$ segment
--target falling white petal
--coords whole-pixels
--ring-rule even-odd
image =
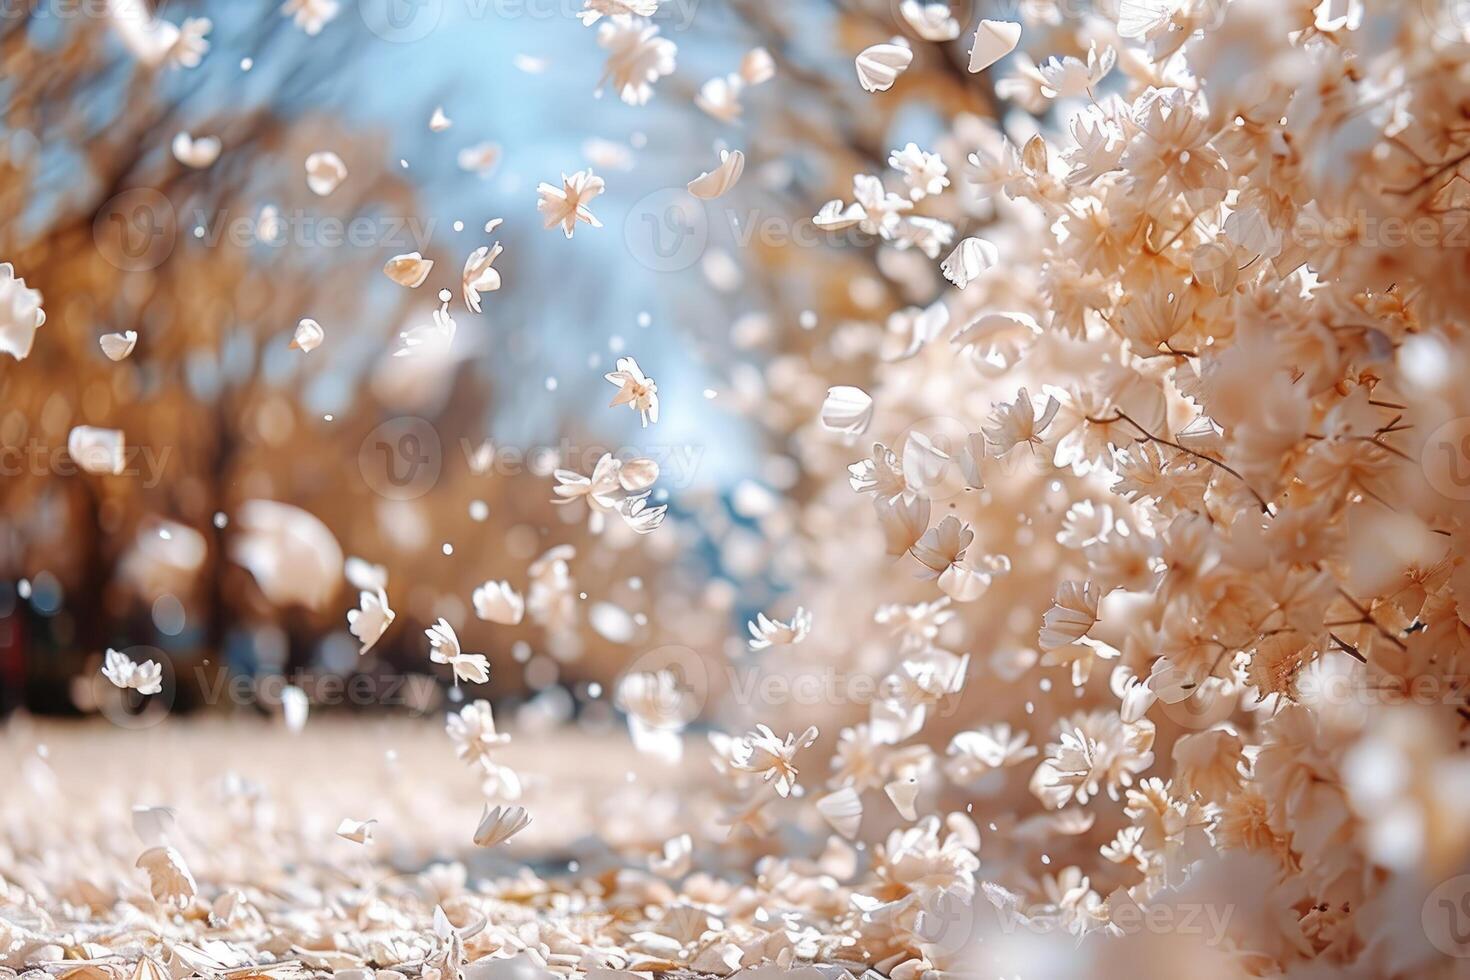
[[[858,78],[861,85],[868,92],[880,92],[888,90],[909,66],[913,57],[912,49],[898,38],[891,42],[876,44],[865,49],[857,57],[855,63]]]
[[[127,358],[133,351],[136,345],[138,335],[136,331],[130,330],[124,332],[104,334],[99,340],[99,345],[105,356],[111,361],[119,362]]]
[[[324,610],[330,605],[340,587],[343,574],[344,558],[335,537],[325,524],[308,512],[293,506],[273,501],[256,499],[247,501],[240,506],[232,521],[236,531],[230,550],[232,559],[250,571],[267,600],[277,606],[302,605],[315,610]]]
[[[135,865],[148,874],[150,891],[155,901],[183,907],[189,904],[197,893],[197,886],[181,854],[171,846],[156,846],[142,852]]]
[[[126,466],[126,452],[124,434],[119,430],[87,426],[77,426],[70,431],[67,445],[68,453],[81,469],[89,473],[116,475],[121,474]]]
[[[910,27],[925,40],[936,42],[944,42],[953,40],[959,36],[961,28],[959,23],[952,14],[947,3],[939,2],[924,3],[919,0],[903,0],[899,8],[900,14]]]
[[[321,345],[325,338],[324,330],[318,322],[310,318],[303,318],[298,324],[294,332],[290,348],[300,350],[304,353],[309,353]]]
[[[504,249],[498,241],[493,246],[482,246],[474,250],[467,259],[462,270],[462,296],[467,307],[473,312],[481,313],[481,293],[500,290],[502,283],[500,273],[492,266]],[[487,232],[491,230],[491,226],[487,226]]]
[[[753,86],[760,85],[774,77],[776,70],[775,62],[768,50],[762,46],[750,50],[743,56],[739,71],[739,76],[746,85]]]
[[[287,685],[282,689],[281,696],[282,717],[287,730],[296,733],[302,732],[308,719],[310,707],[309,696],[300,688],[293,685]]]
[[[1017,48],[1022,31],[1022,26],[1015,22],[982,19],[980,23],[971,48],[968,68],[970,72],[977,73],[985,70]]]
[[[350,633],[360,641],[359,655],[365,654],[383,635],[396,617],[395,611],[390,608],[386,594],[382,590],[374,591],[365,590],[360,593],[359,608],[347,612]]]
[[[396,255],[385,264],[383,271],[392,280],[399,285],[415,289],[424,282],[433,268],[433,261],[424,258],[418,251]]]
[[[46,321],[46,314],[41,308],[42,296],[39,291],[28,287],[24,279],[16,276],[11,263],[0,263],[0,351],[17,360],[24,360],[30,353],[36,332]]]
[[[744,154],[740,151],[728,151],[722,150],[720,154],[721,160],[720,165],[713,171],[705,172],[687,185],[689,192],[698,198],[709,200],[719,198],[735,186],[743,173],[745,160]]]
[[[525,611],[525,599],[505,581],[487,581],[473,591],[472,599],[477,617],[483,620],[503,625],[516,625],[521,622]]]
[[[830,826],[845,838],[854,840],[859,830],[863,813],[862,801],[855,788],[848,786],[818,799],[816,803],[817,810]]]
[[[359,844],[370,844],[373,839],[373,827],[378,822],[374,819],[360,821],[345,817],[339,824],[336,831],[336,835],[349,841]]]
[[[884,787],[885,793],[903,818],[910,821],[917,819],[915,804],[919,789],[918,780],[912,777],[908,777],[888,782]]]
[[[306,159],[305,166],[308,187],[317,196],[329,196],[347,177],[347,168],[339,156],[331,151],[319,151],[311,154]]]
[[[820,419],[822,426],[829,431],[838,432],[850,438],[860,435],[868,428],[873,416],[873,399],[862,389],[852,386],[836,386],[830,388],[821,408]]]
[[[531,821],[531,817],[523,806],[496,806],[492,808],[487,805],[473,838],[475,844],[482,847],[492,847],[505,842],[525,828]]]
[[[171,145],[172,153],[178,161],[191,168],[200,169],[209,167],[220,155],[222,144],[219,138],[210,136],[196,138],[185,132],[179,132],[174,138]]]
[[[976,238],[965,238],[941,264],[941,270],[946,278],[962,289],[986,271],[996,265],[999,259],[997,248],[990,242]]]

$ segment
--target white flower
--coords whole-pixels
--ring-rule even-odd
[[[661,0],[585,0],[584,8],[578,15],[584,26],[590,26],[605,16],[609,17],[624,16],[651,17],[656,13]]]
[[[987,443],[994,448],[994,455],[1001,458],[1018,445],[1027,444],[1033,446],[1040,445],[1043,433],[1051,423],[1060,409],[1060,402],[1051,395],[1039,413],[1025,388],[1020,388],[1015,401],[1009,404],[1002,403],[995,407],[983,431]]]
[[[499,806],[491,807],[487,805],[473,838],[475,844],[482,847],[493,847],[508,840],[529,825],[531,818],[525,808],[519,805],[507,807]]]
[[[331,194],[347,177],[347,168],[339,156],[332,151],[318,151],[311,154],[306,159],[305,166],[308,187],[316,195],[325,197]]]
[[[947,748],[947,754],[950,758],[946,764],[946,771],[955,782],[962,785],[971,783],[993,770],[1015,765],[1035,756],[1039,749],[1028,744],[1029,736],[1026,731],[1013,732],[1009,724],[999,723],[955,735]]]
[[[754,731],[730,743],[730,764],[733,769],[761,775],[764,781],[773,783],[778,795],[786,798],[794,787],[798,771],[794,764],[794,757],[799,750],[812,744],[818,736],[818,729],[811,725],[800,735],[788,734],[784,740],[778,738],[768,726],[758,724]]]
[[[1077,642],[1090,631],[1097,620],[1099,595],[1096,586],[1091,582],[1068,580],[1059,584],[1054,604],[1043,616],[1043,625],[1038,638],[1038,644],[1043,651],[1053,651]]]
[[[745,156],[740,150],[732,151],[720,150],[721,164],[713,171],[703,173],[687,185],[689,192],[696,197],[707,200],[718,198],[730,190],[739,180],[744,170]]]
[[[67,450],[72,459],[83,471],[96,474],[119,475],[124,471],[126,464],[126,452],[124,434],[119,430],[87,426],[76,426],[70,430],[67,443]]]
[[[604,453],[595,466],[591,477],[583,477],[573,471],[558,470],[553,473],[560,485],[554,490],[563,503],[582,498],[593,508],[605,512],[615,510],[627,493],[639,493],[649,488],[657,479],[659,471],[655,461],[641,458],[623,461],[609,453]]]
[[[435,624],[424,631],[431,644],[430,658],[432,662],[451,665],[456,686],[462,680],[472,683],[486,683],[490,677],[487,658],[482,654],[466,654],[462,652],[459,640],[452,626],[441,617]]]
[[[963,558],[967,549],[974,539],[974,533],[970,526],[953,515],[948,515],[936,526],[929,529],[911,549],[913,555],[925,567],[919,574],[922,578],[931,579],[939,577]]]
[[[903,39],[896,38],[889,42],[872,45],[859,53],[855,60],[856,71],[861,87],[869,93],[887,91],[909,66],[913,57],[913,51]]]
[[[644,508],[649,489],[657,479],[659,470],[654,460],[639,458],[622,461],[606,452],[598,461],[590,478],[566,469],[556,469],[553,474],[558,482],[555,503],[563,504],[581,500],[590,508],[589,526],[593,533],[602,533],[605,514],[612,512],[619,513],[632,529],[640,533],[649,533],[661,524],[666,507]]]
[[[899,8],[899,12],[909,26],[925,40],[936,42],[952,41],[960,35],[960,23],[952,16],[948,3],[939,2],[922,3],[917,0],[903,0]]]
[[[917,144],[910,142],[901,150],[892,151],[888,161],[889,165],[901,171],[911,199],[917,201],[927,196],[940,194],[949,184],[947,176],[947,167],[938,154],[925,152]]]
[[[522,620],[525,609],[525,599],[505,581],[487,581],[473,591],[472,600],[478,618],[503,625],[518,625]]]
[[[538,186],[538,209],[544,217],[544,226],[548,229],[561,226],[567,239],[572,237],[578,220],[584,222],[595,228],[602,227],[601,222],[589,211],[588,204],[606,189],[604,181],[589,169],[569,175],[563,174],[561,188],[544,182]]]
[[[1182,6],[1183,0],[1128,0],[1118,5],[1117,29],[1120,36],[1134,40],[1144,40],[1156,33],[1167,29],[1174,12]]]
[[[46,321],[46,313],[41,309],[42,297],[40,291],[27,287],[24,279],[15,276],[11,263],[0,263],[0,351],[17,360],[24,360],[30,353],[36,332]]]
[[[986,19],[981,19],[971,48],[968,69],[973,73],[984,71],[1016,48],[1022,32],[1022,25],[1018,23]]]
[[[381,589],[375,592],[365,590],[360,593],[360,608],[347,611],[347,617],[350,631],[361,643],[359,654],[365,654],[384,634],[397,615],[389,606],[386,594]]]
[[[913,202],[904,196],[887,191],[879,177],[859,173],[853,177],[853,188],[856,205],[862,210],[862,217],[859,223],[861,229],[868,234],[877,234],[886,239],[891,237],[898,228],[902,213],[913,209]]]
[[[428,125],[429,130],[436,133],[446,131],[452,126],[452,121],[445,113],[442,106],[436,106],[431,115]]]
[[[1128,143],[1118,122],[1099,106],[1091,105],[1073,115],[1069,121],[1068,128],[1076,147],[1063,154],[1072,167],[1066,178],[1069,185],[1086,185],[1105,173],[1118,169]]]
[[[185,131],[175,135],[171,145],[172,153],[178,161],[191,168],[200,169],[209,167],[220,155],[222,144],[219,138],[210,136],[195,138]]]
[[[440,354],[447,353],[457,332],[457,324],[448,311],[447,304],[443,304],[440,308],[432,312],[430,323],[416,325],[400,333],[400,346],[394,353],[393,357],[404,357],[425,354]]]
[[[653,82],[674,72],[677,47],[673,41],[659,36],[659,28],[642,18],[617,14],[598,28],[597,43],[609,53],[601,84],[611,81],[623,102],[632,105],[646,104],[653,92]]]
[[[373,827],[377,823],[377,819],[369,819],[365,821],[359,821],[349,818],[344,818],[339,824],[336,831],[337,836],[352,842],[365,845],[373,842]]]
[[[104,334],[99,340],[99,345],[105,356],[111,361],[119,362],[127,358],[133,351],[136,345],[138,334],[131,329],[124,332]]]
[[[458,712],[450,714],[446,722],[446,732],[454,743],[457,757],[471,764],[486,765],[493,749],[506,744],[510,741],[510,735],[497,731],[490,702],[481,699],[473,701]]]
[[[764,613],[758,613],[757,620],[746,624],[751,635],[748,647],[753,651],[763,650],[773,645],[790,645],[801,643],[808,635],[812,622],[812,614],[802,607],[798,607],[788,623],[768,618]]]
[[[386,263],[383,270],[386,275],[397,284],[410,288],[416,288],[424,282],[430,273],[434,264],[432,260],[425,259],[418,251],[397,255]]]
[[[955,230],[953,225],[943,220],[922,216],[906,216],[899,223],[892,233],[892,238],[898,249],[917,248],[929,259],[937,259],[941,251],[953,241]]]
[[[971,237],[962,240],[941,265],[941,269],[946,279],[954,283],[958,288],[963,289],[983,273],[997,264],[999,258],[996,246],[985,240]]]
[[[208,18],[186,18],[180,26],[155,17],[144,0],[107,0],[107,13],[113,27],[128,50],[144,65],[155,66],[167,62],[169,67],[196,68],[210,47],[206,37],[213,26]]]
[[[285,0],[280,9],[283,16],[290,16],[296,26],[309,36],[317,36],[324,26],[335,18],[341,10],[339,0]]]
[[[467,259],[462,270],[462,294],[466,306],[477,314],[481,312],[481,293],[496,291],[501,288],[501,274],[492,266],[504,249],[498,241],[493,246],[482,246],[474,250]]]
[[[324,330],[318,322],[310,318],[302,318],[294,331],[290,349],[300,350],[304,353],[308,353],[319,347],[325,338]]]
[[[616,370],[604,375],[606,381],[620,388],[619,392],[608,405],[614,407],[625,404],[641,414],[643,427],[658,421],[658,409],[657,384],[643,373],[635,359],[630,356],[619,358],[616,363]]]
[[[165,58],[170,68],[197,68],[210,47],[207,36],[212,29],[212,22],[209,18],[197,17],[186,17],[177,29],[175,39],[168,45]]]
[[[628,527],[638,534],[648,534],[659,528],[666,516],[667,504],[648,508],[645,494],[625,499],[619,512]]]
[[[140,664],[135,663],[124,654],[116,650],[108,649],[105,654],[102,674],[117,687],[121,689],[134,689],[141,695],[153,695],[161,692],[162,665],[152,660],[146,660]]]
[[[173,904],[182,907],[187,906],[197,894],[197,886],[181,854],[170,846],[156,846],[144,851],[137,861],[135,866],[148,874],[151,894],[156,902]]]
[[[835,386],[829,389],[820,411],[820,423],[824,429],[842,434],[850,440],[865,432],[872,420],[874,411],[872,398],[860,388],[849,386]]]
[[[1112,69],[1116,58],[1116,51],[1108,46],[1100,57],[1095,42],[1089,48],[1088,58],[1085,63],[1073,56],[1051,57],[1038,68],[1045,83],[1041,90],[1047,98],[1073,98],[1088,94],[1091,88]]]

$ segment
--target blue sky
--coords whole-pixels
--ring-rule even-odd
[[[402,159],[435,244],[457,259],[490,240],[481,229],[487,217],[502,217],[504,289],[487,298],[485,317],[458,312],[461,338],[475,350],[476,367],[494,378],[496,403],[486,432],[497,441],[526,445],[556,438],[566,418],[591,420],[598,436],[637,445],[641,438],[635,413],[605,411],[612,389],[600,379],[620,353],[632,354],[660,384],[662,411],[657,443],[697,442],[709,447],[700,474],[725,487],[753,471],[753,440],[743,424],[702,393],[724,387],[718,372],[705,365],[692,335],[718,338],[745,309],[739,294],[719,294],[694,268],[662,273],[637,262],[625,241],[625,223],[641,218],[639,202],[649,194],[676,189],[716,163],[718,147],[744,148],[746,129],[717,122],[691,106],[686,96],[708,77],[734,71],[752,42],[717,0],[668,0],[655,22],[679,45],[677,73],[661,81],[647,106],[626,106],[612,92],[596,95],[605,58],[592,29],[571,15],[581,0],[422,0],[404,41],[375,35],[382,0],[344,0],[340,15],[315,39],[290,32],[287,41],[253,51],[241,40],[259,8],[217,0],[200,6],[215,22],[211,51],[201,68],[164,79],[203,110],[228,102],[278,101],[281,78],[299,62],[345,46],[320,44],[335,31],[351,32],[351,44],[307,105],[281,105],[282,110],[332,114],[387,137],[390,167]],[[635,167],[628,171],[602,171],[608,190],[594,204],[602,229],[580,228],[572,241],[540,227],[535,186],[588,165],[582,148],[589,137],[634,145]],[[349,392],[371,351],[342,346],[344,371],[317,382],[308,392],[314,408],[328,412]],[[488,180],[461,171],[455,160],[460,149],[487,140],[502,146],[501,163]],[[429,133],[426,120],[438,104],[454,122],[444,133]],[[516,66],[517,55],[546,60],[546,71],[533,75]],[[185,8],[171,3],[164,15],[178,21]],[[246,54],[255,61],[248,74],[239,68]],[[509,353],[504,339],[520,336]]]

